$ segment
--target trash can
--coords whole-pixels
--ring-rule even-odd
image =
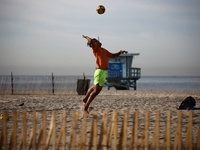
[[[77,87],[76,92],[77,90],[78,95],[86,95],[87,92],[90,86],[90,79],[77,79]]]

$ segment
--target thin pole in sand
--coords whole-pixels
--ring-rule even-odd
[[[54,96],[54,77],[52,72],[52,92]]]
[[[13,75],[11,71],[11,81],[12,93],[13,95]]]

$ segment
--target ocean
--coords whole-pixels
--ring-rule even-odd
[[[137,89],[152,89],[171,90],[200,90],[200,76],[143,76],[136,82],[137,86]],[[16,89],[52,89],[52,76],[25,76],[21,75],[21,76],[16,75],[14,76],[13,77],[13,88]],[[76,89],[78,79],[83,79],[83,76],[54,76],[54,89]],[[11,83],[11,76],[1,75],[0,76],[0,89],[10,89],[12,88]],[[87,78],[91,80],[90,85],[91,86],[92,86],[94,81],[93,76],[87,76]],[[107,87],[103,87],[103,89],[107,89]],[[115,88],[111,88],[109,89],[113,89]]]
[[[137,89],[153,89],[170,90],[200,90],[200,76],[196,77],[192,76],[142,76],[141,79],[138,80],[137,85]]]

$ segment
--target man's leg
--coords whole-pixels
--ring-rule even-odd
[[[87,111],[90,104],[93,100],[100,92],[102,90],[102,86],[97,85],[93,85],[94,88],[93,91],[92,90],[87,101],[84,105],[84,110]]]
[[[95,83],[93,86],[89,88],[84,99],[82,100],[84,104],[85,103],[86,103],[92,91],[93,92],[95,87]]]

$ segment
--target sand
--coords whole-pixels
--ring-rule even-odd
[[[126,109],[129,113],[128,118],[128,144],[129,144],[131,135],[133,120],[134,113],[136,110],[139,111],[139,144],[141,139],[144,123],[145,111],[149,111],[149,145],[152,141],[155,124],[156,111],[159,110],[161,115],[160,116],[160,146],[162,146],[164,135],[166,118],[167,116],[167,111],[171,111],[171,145],[173,148],[174,136],[176,130],[177,122],[177,108],[186,97],[191,96],[196,100],[196,107],[200,107],[200,91],[180,90],[112,90],[102,90],[101,92],[95,99],[91,104],[94,109],[87,119],[87,141],[90,134],[93,114],[94,110],[98,112],[98,136],[100,133],[100,129],[102,116],[104,111],[108,111],[108,130],[110,129],[111,119],[113,111],[116,110],[118,111],[118,139],[120,131],[124,112]],[[12,111],[16,110],[20,112],[20,116],[18,124],[18,143],[20,138],[22,125],[23,111],[26,110],[29,114],[27,126],[27,144],[31,130],[32,126],[32,118],[33,110],[36,110],[39,114],[37,124],[37,133],[38,135],[41,126],[42,118],[42,111],[46,110],[48,115],[47,118],[47,133],[49,129],[49,125],[52,113],[52,110],[56,110],[56,125],[57,137],[60,130],[62,119],[62,114],[65,109],[67,113],[67,137],[66,142],[69,147],[71,133],[72,129],[72,111],[75,110],[79,113],[79,116],[77,128],[77,143],[78,143],[81,126],[81,119],[83,112],[83,107],[82,100],[84,96],[82,95],[78,95],[75,90],[65,90],[61,91],[55,91],[55,95],[51,95],[51,92],[46,92],[46,95],[44,91],[37,95],[35,94],[23,94],[29,92],[15,91],[15,95],[5,94],[0,95],[0,114],[4,110],[8,110],[10,118],[8,122],[8,138],[9,140],[12,130],[13,121],[13,117]],[[194,110],[193,123],[193,139],[194,147],[197,140],[197,136],[199,128],[200,120],[200,110]],[[183,147],[185,144],[185,140],[187,128],[189,111],[187,110],[180,110],[183,114],[182,119],[182,141]],[[0,129],[2,129],[3,122],[0,120]],[[24,106],[20,106],[18,105],[24,102]]]

